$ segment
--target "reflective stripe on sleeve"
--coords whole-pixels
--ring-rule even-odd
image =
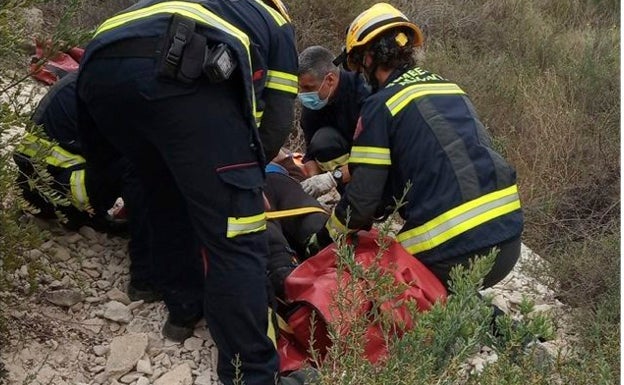
[[[283,91],[288,93],[297,94],[298,92],[298,76],[285,72],[278,71],[274,70],[268,70],[267,77],[266,88],[268,88]]]
[[[47,140],[43,139],[31,134],[27,133],[22,141],[16,148],[18,152],[33,158],[39,155],[46,154],[45,161],[49,165],[61,168],[68,168],[85,163],[85,159],[82,156],[71,153]]]
[[[352,146],[351,153],[349,159],[349,163],[363,164],[380,165],[391,165],[390,149],[382,147],[358,146]]]
[[[314,213],[320,213],[327,214],[329,213],[322,208],[313,206],[308,207],[304,207],[289,209],[270,211],[266,212],[266,218],[270,220],[273,219],[278,219],[296,216]]]
[[[456,207],[444,213],[422,225],[401,233],[397,235],[397,239],[406,250],[412,254],[432,249],[457,236],[476,227],[494,219],[517,210],[521,207],[518,193],[517,184],[503,189],[490,193]]]
[[[260,214],[246,217],[228,217],[227,230],[227,238],[232,238],[240,235],[263,231],[266,230],[266,217],[265,213]]]
[[[76,207],[81,210],[86,210],[89,206],[89,201],[86,189],[85,180],[85,169],[73,171],[70,177],[70,184],[71,196],[72,204]]]
[[[431,95],[447,95],[452,94],[461,95],[466,93],[455,84],[449,83],[433,83],[431,84],[418,84],[406,87],[391,97],[386,103],[387,108],[389,109],[392,116],[394,116],[404,108],[410,102],[421,97]]]

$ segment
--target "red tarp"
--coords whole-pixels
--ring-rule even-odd
[[[78,70],[80,61],[84,52],[83,48],[74,47],[65,52],[60,52],[49,53],[49,49],[43,42],[36,42],[36,49],[35,54],[31,59],[30,69],[33,77],[47,85],[51,85],[66,74],[70,72],[74,72]],[[46,58],[47,54],[47,60],[42,60]]]
[[[322,357],[331,343],[327,335],[327,323],[332,324],[340,336],[347,336],[355,319],[363,317],[372,318],[370,312],[373,307],[372,301],[365,298],[366,289],[375,283],[360,278],[356,285],[350,284],[353,275],[347,271],[341,273],[339,286],[335,250],[335,245],[331,245],[297,267],[286,280],[285,285],[287,301],[300,305],[288,318],[289,331],[280,330],[278,349],[281,361],[281,371],[292,371],[300,368],[311,359],[308,353],[311,339],[310,327],[312,320],[312,312],[316,311],[315,321],[314,348]],[[408,308],[402,301],[416,303],[420,311],[427,311],[437,300],[445,301],[447,293],[443,285],[425,266],[393,239],[387,238],[389,245],[383,256],[378,257],[377,232],[359,232],[355,255],[355,262],[365,268],[376,266],[384,273],[392,276],[396,287],[405,287],[397,296],[382,303],[375,304],[380,311],[393,320],[395,333],[399,336],[412,327],[412,321]],[[366,332],[365,357],[374,364],[382,359],[387,351],[381,326],[371,320]],[[352,314],[339,314],[335,306],[337,298],[346,295],[356,303]]]

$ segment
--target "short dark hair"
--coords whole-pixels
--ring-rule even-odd
[[[299,75],[310,74],[316,79],[320,81],[330,72],[337,74],[339,70],[337,66],[332,63],[335,57],[333,53],[324,47],[316,45],[318,46],[311,46],[305,49],[300,53],[298,58],[299,64]]]

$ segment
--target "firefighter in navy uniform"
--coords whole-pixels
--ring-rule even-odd
[[[78,85],[80,130],[84,138],[87,166],[97,169],[109,158],[125,154],[135,166],[144,186],[158,280],[169,314],[162,334],[179,341],[191,335],[194,325],[203,314],[219,351],[217,373],[224,384],[231,385],[239,375],[247,385],[286,384],[294,383],[301,376],[277,377],[278,358],[274,344],[267,334],[268,324],[266,274],[268,247],[262,190],[265,161],[274,157],[290,132],[297,86],[297,58],[293,29],[280,1],[240,0],[166,1],[144,0],[104,22],[98,29],[83,58]]]
[[[123,157],[111,160],[96,176],[85,173],[85,162],[81,143],[78,137],[76,95],[77,73],[73,72],[66,75],[53,85],[37,106],[31,120],[42,127],[43,133],[38,135],[27,133],[24,139],[16,148],[13,157],[20,170],[17,181],[23,193],[24,198],[40,210],[39,215],[45,218],[55,218],[55,209],[64,214],[67,220],[65,226],[75,230],[87,224],[99,231],[110,231],[117,233],[127,228],[130,236],[128,247],[130,259],[130,282],[128,288],[128,295],[132,301],[142,300],[152,302],[160,298],[152,285],[152,271],[151,254],[149,248],[149,232],[145,219],[146,211],[142,201],[141,185],[128,161]],[[41,192],[29,185],[29,177],[36,173],[30,160],[42,151],[47,153],[45,160],[47,170],[54,178],[53,188],[62,195],[70,197],[71,205],[55,207],[41,196]],[[106,213],[118,197],[122,197],[127,215],[127,226],[122,226]],[[90,197],[97,192],[100,198],[98,202],[91,202]],[[59,143],[54,145],[50,140]]]
[[[304,190],[315,197],[321,196],[336,187],[341,194],[343,190],[343,182],[348,181],[347,164],[354,133],[363,101],[370,93],[370,89],[361,74],[340,69],[333,62],[335,55],[322,46],[310,46],[299,54],[299,93],[298,97],[302,104],[301,119],[300,123],[304,136],[306,147],[304,163],[311,177],[302,182]]]
[[[499,249],[493,268],[483,282],[488,287],[500,281],[510,272],[519,257],[523,219],[514,170],[491,146],[490,140],[469,99],[461,88],[437,75],[417,67],[413,58],[414,48],[422,44],[423,38],[420,29],[398,10],[386,3],[378,3],[362,13],[352,22],[347,32],[344,56],[350,69],[363,72],[374,92],[364,103],[349,160],[351,181],[324,229],[314,237],[320,246],[331,242],[328,233],[369,228],[373,221],[394,198],[400,198],[406,186],[412,183],[399,213],[406,222],[396,239],[436,274],[443,283],[447,284],[451,267],[458,265],[467,265],[470,258],[486,254],[494,247]],[[350,223],[346,223],[347,207],[351,208]]]

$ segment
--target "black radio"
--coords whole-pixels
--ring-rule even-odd
[[[207,46],[206,48],[203,65],[203,72],[211,82],[220,82],[229,78],[236,67],[237,63],[233,54],[229,47],[226,44],[222,43],[212,47]]]

